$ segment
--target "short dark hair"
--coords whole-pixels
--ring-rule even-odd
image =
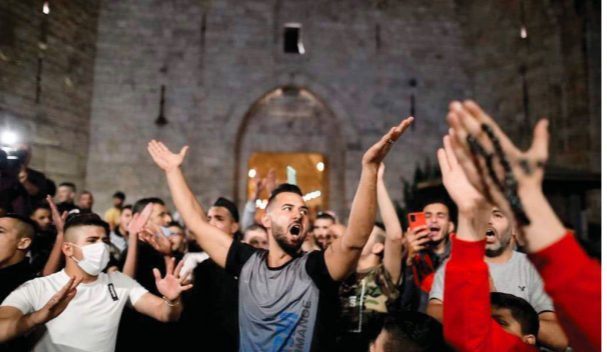
[[[389,335],[383,347],[386,352],[435,352],[452,351],[444,341],[442,325],[436,320],[428,315],[419,312],[409,311],[402,311],[395,313],[391,313],[384,322],[383,329]]]
[[[139,200],[134,204],[132,209],[133,213],[134,214],[141,213],[146,206],[150,203],[154,204],[165,205],[164,201],[162,199],[155,197],[151,197],[149,198],[144,198]]]
[[[440,197],[436,196],[438,197],[430,197],[423,200],[421,209],[423,212],[423,209],[429,205],[434,204],[441,204],[445,206],[448,210],[450,212],[451,212],[450,203],[446,198]]]
[[[316,220],[323,219],[331,220],[334,223],[336,223],[336,221],[335,217],[328,213],[327,213],[322,212],[317,215]]]
[[[237,207],[234,202],[231,201],[223,197],[219,197],[213,205],[213,207],[222,207],[226,209],[230,214],[232,218],[235,222],[239,222],[239,212]]]
[[[30,213],[28,214],[30,217],[39,209],[43,209],[51,211],[51,209],[47,202],[45,201],[43,202],[41,202],[35,203],[31,209]]]
[[[75,228],[83,226],[93,226],[102,227],[105,231],[105,232],[108,237],[110,232],[109,225],[104,221],[96,214],[89,214],[75,215],[67,220],[64,227],[64,233],[67,233],[69,228]]]
[[[122,213],[125,209],[129,209],[132,210],[133,208],[133,206],[129,204],[130,205],[126,205],[121,208],[120,209],[120,213]]]
[[[255,231],[260,230],[265,232],[266,230],[264,227],[259,224],[255,223],[247,227],[244,231],[244,233],[248,232],[249,231]]]
[[[26,237],[33,240],[38,229],[38,227],[36,223],[30,219],[18,214],[13,213],[9,213],[1,217],[4,218],[10,218],[18,221],[18,234],[20,238]]]
[[[524,299],[510,294],[498,292],[491,292],[491,306],[498,308],[504,308],[510,310],[513,318],[520,324],[523,335],[528,335],[530,334],[537,337],[539,332],[539,321],[538,314],[530,304]]]
[[[168,225],[167,227],[178,227],[182,229],[184,228],[180,225],[180,223],[176,221],[171,221]]]
[[[64,182],[60,184],[59,187],[65,187],[72,188],[70,189],[74,192],[76,192],[76,187],[74,183],[70,182]]]
[[[112,198],[118,198],[122,200],[123,201],[124,201],[126,197],[124,193],[120,191],[118,191],[113,194]]]
[[[83,196],[81,195],[87,194],[93,196],[93,195],[90,191],[86,190],[83,190],[80,195]]]
[[[270,196],[268,202],[267,208],[269,209],[273,201],[276,197],[278,195],[282,193],[293,193],[298,194],[298,195],[303,197],[303,194],[299,187],[295,185],[287,183],[284,183],[273,189]]]

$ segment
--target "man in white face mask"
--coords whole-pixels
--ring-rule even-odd
[[[28,281],[10,294],[0,306],[0,344],[21,335],[27,334],[43,324],[46,330],[34,347],[33,351],[114,351],[120,318],[124,307],[127,303],[137,311],[162,322],[177,321],[183,309],[181,303],[181,292],[190,289],[191,285],[183,286],[183,280],[178,275],[182,262],[175,268],[174,258],[167,264],[167,275],[162,279],[158,270],[154,269],[157,288],[163,298],[151,294],[134,280],[119,272],[103,273],[109,259],[109,227],[96,214],[76,216],[65,224],[65,241],[62,247],[66,262],[65,269],[55,274]]]

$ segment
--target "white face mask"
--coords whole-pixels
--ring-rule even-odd
[[[92,276],[98,276],[106,267],[110,259],[110,253],[109,246],[102,242],[97,242],[83,247],[70,243],[72,245],[81,248],[83,253],[83,259],[79,260],[73,256],[71,258],[88,274]]]

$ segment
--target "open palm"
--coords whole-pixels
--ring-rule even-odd
[[[170,300],[175,300],[180,296],[181,292],[186,291],[192,288],[193,284],[185,285],[184,284],[190,272],[186,272],[181,277],[179,273],[184,263],[182,259],[175,269],[175,259],[174,257],[168,262],[167,269],[167,273],[164,278],[162,278],[158,269],[154,268],[153,273],[155,277],[156,286],[159,293],[160,293]]]
[[[148,150],[153,159],[158,166],[163,170],[167,172],[171,171],[180,167],[184,160],[189,146],[184,146],[178,154],[172,152],[161,142],[155,140],[151,140],[148,145]]]
[[[460,212],[468,210],[474,211],[479,204],[484,201],[484,197],[472,184],[468,179],[462,167],[458,162],[453,150],[450,136],[443,137],[444,148],[439,149],[438,154],[438,160],[442,175],[443,184],[450,196],[454,200]]]
[[[382,137],[382,139],[375,144],[370,148],[367,151],[363,156],[363,160],[362,161],[363,165],[376,165],[378,168],[380,164],[384,159],[390,150],[393,143],[397,141],[406,129],[413,123],[414,119],[413,117],[409,117],[401,122],[398,126],[392,127],[388,133]]]

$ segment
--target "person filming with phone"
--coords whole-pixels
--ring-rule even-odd
[[[455,232],[455,226],[450,217],[449,207],[445,201],[440,199],[432,199],[427,201],[421,212],[408,213],[409,226],[403,240],[406,251],[403,260],[404,275],[401,290],[401,307],[406,310],[425,312],[426,307],[435,272],[450,254],[449,234]]]

